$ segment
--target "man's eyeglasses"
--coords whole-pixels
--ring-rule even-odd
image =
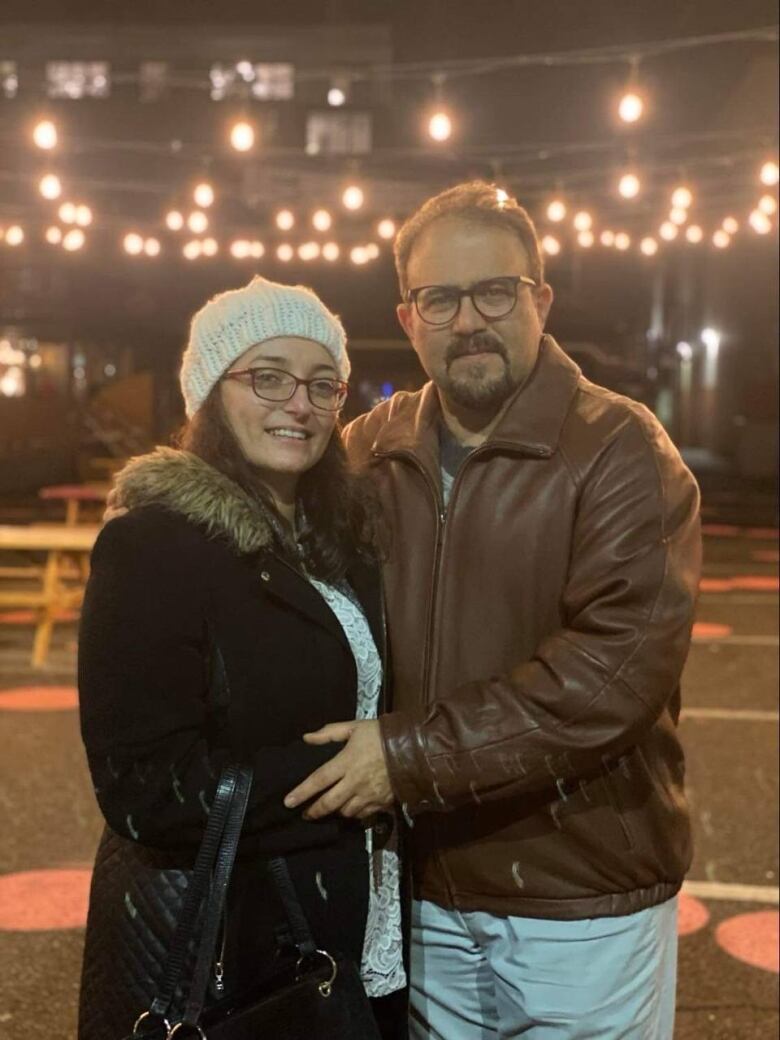
[[[536,287],[536,281],[528,276],[503,276],[480,281],[465,289],[443,285],[428,285],[408,290],[406,298],[408,303],[413,303],[420,318],[429,325],[445,325],[455,320],[460,310],[463,297],[468,296],[477,312],[488,321],[508,316],[516,305],[518,288],[520,284]]]
[[[337,411],[342,407],[347,396],[348,384],[341,380],[324,377],[319,377],[307,380],[298,378],[283,370],[272,368],[254,367],[243,370],[227,372],[222,378],[249,382],[255,395],[262,400],[278,403],[285,402],[292,398],[300,385],[305,385],[310,403],[317,408],[329,411]]]

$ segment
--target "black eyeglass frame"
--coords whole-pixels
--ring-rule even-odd
[[[475,310],[487,321],[500,320],[509,316],[513,311],[517,303],[518,296],[517,292],[518,286],[522,284],[537,288],[538,282],[529,276],[498,276],[493,278],[483,279],[464,289],[460,289],[456,286],[434,284],[421,286],[408,290],[406,294],[406,304],[413,304],[418,315],[423,322],[431,326],[442,327],[451,323],[458,317],[464,296],[469,297]],[[456,310],[453,315],[444,321],[438,322],[431,321],[422,314],[418,302],[418,295],[426,289],[440,289],[448,291],[458,295]],[[493,284],[498,282],[507,283],[512,285],[514,289],[514,299],[510,307],[506,312],[499,315],[486,314],[481,310],[474,297],[480,287]]]
[[[284,370],[269,366],[255,366],[246,369],[226,372],[221,378],[222,380],[233,379],[243,381],[245,377],[249,377],[249,384],[255,396],[266,403],[285,403],[293,398],[300,385],[305,385],[308,399],[312,406],[323,411],[336,412],[342,408],[348,395],[348,382],[328,376],[320,376],[309,379],[301,379]],[[295,382],[287,398],[268,398],[259,393],[256,387],[255,372],[274,372],[288,377]],[[311,385],[318,382],[326,382],[334,384],[337,388],[340,396],[338,402],[333,408],[314,401],[312,397]]]

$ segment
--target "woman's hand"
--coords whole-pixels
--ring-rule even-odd
[[[304,818],[315,819],[337,812],[344,816],[363,820],[389,807],[394,800],[384,756],[378,720],[353,721],[329,724],[315,732],[305,734],[303,739],[309,744],[321,744],[346,741],[345,747],[332,759],[314,772],[285,797],[285,805],[291,809],[321,794],[320,798],[306,809]]]

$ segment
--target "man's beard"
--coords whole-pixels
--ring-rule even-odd
[[[507,352],[501,340],[492,332],[480,332],[472,335],[455,337],[448,346],[445,355],[446,380],[440,384],[440,388],[453,403],[467,409],[478,411],[496,410],[503,405],[516,388],[512,380]],[[504,361],[499,375],[487,375],[484,370],[484,362],[480,359],[470,364],[465,360],[458,362],[458,376],[452,377],[451,366],[456,360],[477,353],[493,353]]]

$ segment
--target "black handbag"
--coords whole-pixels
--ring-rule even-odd
[[[265,1040],[380,1040],[380,1034],[354,962],[317,949],[284,859],[274,858],[267,864],[287,920],[286,937],[290,945],[276,972],[263,983],[227,1000],[205,1008],[210,976],[228,889],[252,782],[252,770],[232,764],[223,770],[166,960],[164,975],[150,1006],[138,1015],[130,1040]]]

